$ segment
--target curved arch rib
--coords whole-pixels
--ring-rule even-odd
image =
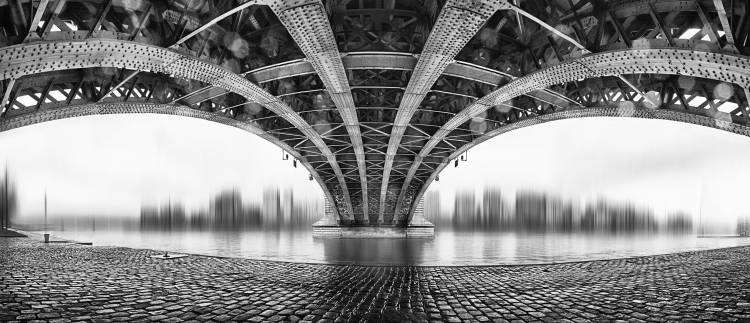
[[[347,214],[342,214],[341,206],[337,205],[341,218],[349,219],[352,213],[348,190],[335,156],[324,142],[322,138],[307,122],[284,103],[246,79],[219,66],[192,58],[160,47],[119,40],[109,40],[90,39],[81,41],[66,41],[30,43],[0,48],[0,79],[9,79],[14,80],[22,76],[45,72],[78,68],[105,67],[125,68],[138,71],[148,71],[164,73],[208,83],[239,94],[249,101],[257,102],[283,118],[301,131],[320,151],[327,159],[338,179],[343,192]]]
[[[416,196],[415,201],[420,200],[429,186],[436,177],[451,161],[470,149],[496,136],[515,130],[543,123],[575,118],[598,117],[620,117],[654,119],[667,120],[698,125],[726,131],[750,137],[750,127],[713,118],[671,110],[660,109],[656,110],[641,108],[624,109],[616,107],[589,107],[562,111],[527,119],[504,126],[487,133],[471,142],[460,147],[441,163],[429,177]],[[411,217],[418,205],[414,204],[409,211]]]
[[[498,9],[510,7],[504,1],[496,2],[467,3],[462,1],[449,1],[445,4],[417,62],[402,99],[392,127],[385,159],[380,194],[378,222],[383,222],[389,182],[394,160],[409,122],[426,95],[438,78],[453,61],[455,57],[464,46],[478,31],[481,27]],[[396,209],[394,209],[393,223],[398,218]]]
[[[397,206],[400,210],[404,199],[404,193],[408,188],[424,158],[428,156],[435,146],[459,126],[492,107],[537,89],[547,88],[552,85],[596,77],[643,73],[684,75],[714,79],[737,84],[746,89],[750,84],[750,59],[741,56],[677,49],[642,49],[615,51],[588,55],[550,67],[517,79],[485,96],[462,110],[442,126],[430,139],[421,150],[407,174]],[[405,216],[410,217],[411,206]]]
[[[283,1],[270,6],[305,55],[323,82],[338,110],[350,138],[351,144],[355,154],[360,178],[363,216],[364,224],[368,222],[367,184],[365,156],[360,127],[349,84],[331,27],[322,4],[319,0],[310,0],[303,3],[296,1]]]
[[[321,187],[326,197],[332,201],[332,196],[315,170],[303,156],[282,141],[251,124],[233,119],[219,114],[193,109],[182,105],[168,104],[138,103],[91,103],[47,110],[25,114],[8,119],[0,120],[0,132],[39,123],[68,118],[97,115],[122,114],[158,114],[171,115],[194,118],[215,122],[241,129],[256,135],[287,151],[306,168]]]

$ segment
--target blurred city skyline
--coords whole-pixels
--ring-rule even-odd
[[[517,191],[513,194],[507,194],[497,187],[483,187],[480,195],[473,190],[467,190],[456,192],[452,203],[445,203],[446,199],[437,191],[427,192],[424,201],[424,211],[426,219],[434,223],[438,229],[445,228],[460,230],[518,231],[563,233],[578,232],[649,233],[658,232],[716,234],[734,233],[740,223],[705,221],[681,210],[671,210],[659,215],[649,206],[636,204],[631,201],[618,201],[602,198],[590,201],[570,200],[557,195],[527,189]]]
[[[651,234],[668,233],[710,235],[747,235],[750,227],[750,216],[739,217],[736,222],[705,219],[674,209],[660,215],[648,206],[638,205],[628,201],[617,201],[601,198],[591,201],[573,201],[560,196],[532,190],[521,190],[509,195],[496,187],[482,187],[482,195],[468,190],[458,192],[449,207],[445,207],[445,198],[437,191],[428,192],[424,198],[423,207],[425,218],[436,225],[437,230],[478,232],[584,233]],[[296,199],[292,190],[281,191],[277,188],[265,188],[262,201],[244,201],[239,189],[224,189],[214,194],[207,207],[194,210],[186,210],[181,200],[169,200],[159,204],[141,205],[139,217],[133,218],[75,215],[56,215],[45,218],[41,216],[27,216],[14,220],[14,226],[27,230],[84,231],[132,230],[174,232],[183,231],[308,230],[322,216],[326,202]]]
[[[323,194],[317,183],[308,180],[308,172],[301,166],[294,168],[291,160],[281,160],[282,150],[256,136],[238,129],[196,119],[157,115],[125,115],[76,118],[44,123],[0,133],[0,163],[7,163],[18,186],[20,215],[37,215],[43,212],[42,204],[45,188],[48,196],[51,214],[99,214],[113,216],[139,217],[141,205],[159,204],[172,198],[183,202],[187,211],[207,208],[214,193],[235,186],[245,202],[262,201],[264,188],[273,187],[293,191],[296,200],[322,201]],[[657,215],[675,209],[696,216],[701,213],[731,221],[746,213],[742,195],[744,184],[750,181],[750,145],[748,138],[712,129],[669,121],[620,118],[586,118],[547,123],[506,133],[469,151],[467,161],[460,161],[458,167],[448,166],[428,191],[441,193],[447,203],[452,203],[457,192],[469,189],[480,195],[484,186],[498,187],[508,195],[526,189],[557,195],[569,200],[592,201],[602,198],[618,201],[627,201],[652,208]]]
[[[213,196],[208,207],[195,210],[185,210],[183,203],[179,201],[148,205],[142,205],[139,220],[139,229],[144,230],[203,230],[207,229],[216,230],[238,230],[263,228],[270,229],[293,229],[308,228],[323,215],[323,206],[322,201],[303,199],[295,199],[293,190],[288,188],[282,192],[277,188],[268,187],[263,190],[263,199],[259,202],[253,201],[245,202],[239,189],[226,189]]]

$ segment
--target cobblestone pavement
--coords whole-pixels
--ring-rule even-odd
[[[472,321],[486,322],[527,321],[686,321],[691,320],[750,321],[750,247],[745,247],[615,260],[545,265],[478,267],[398,267],[301,264],[199,256],[168,260],[150,259],[154,251],[114,247],[97,247],[68,244],[45,244],[25,238],[1,238],[0,243],[0,320],[42,320],[54,322],[85,321],[159,321],[174,322],[190,320],[237,321]]]

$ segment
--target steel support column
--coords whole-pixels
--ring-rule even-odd
[[[452,0],[445,4],[418,60],[401,101],[394,121],[387,148],[380,194],[378,222],[383,222],[391,170],[396,155],[407,127],[424,98],[438,78],[454,60],[455,56],[497,10],[510,7],[505,1],[493,2],[489,1],[473,2],[469,3],[457,0]],[[399,217],[398,209],[394,207],[392,223],[395,223]],[[400,200],[405,193],[403,188],[398,196]]]
[[[341,57],[338,50],[331,26],[322,3],[318,0],[309,0],[301,3],[297,1],[289,1],[275,2],[270,6],[305,55],[325,85],[340,114],[350,138],[351,144],[356,158],[362,192],[362,203],[363,221],[366,225],[369,219],[368,212],[367,183],[365,157],[360,127],[350,88]],[[350,195],[346,183],[342,180],[342,187],[346,195]],[[352,207],[350,203],[350,212],[353,213]]]

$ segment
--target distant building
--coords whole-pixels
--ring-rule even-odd
[[[547,199],[546,208],[546,218],[545,225],[548,231],[561,232],[570,232],[574,229],[573,220],[573,208],[571,203],[563,201],[560,197],[552,197]]]
[[[665,231],[669,232],[678,233],[687,233],[693,231],[693,221],[692,216],[686,213],[682,212],[675,212],[667,214],[665,224]]]
[[[516,218],[518,226],[523,229],[536,231],[539,230],[543,231],[546,230],[547,196],[542,193],[527,190],[525,191],[518,191],[516,194],[516,202],[515,206],[516,210]]]
[[[425,194],[424,201],[424,215],[427,220],[434,224],[442,224],[442,220],[440,204],[440,193],[436,191],[429,191]]]
[[[500,188],[485,188],[483,193],[480,225],[485,229],[511,228],[514,226],[514,222],[511,213],[507,211]]]
[[[745,237],[750,236],[750,216],[739,216],[737,222],[737,235]]]
[[[281,201],[281,205],[282,217],[280,225],[285,226],[291,225],[292,221],[292,216],[294,209],[294,205],[293,192],[291,188],[287,188],[284,192],[283,201]]]
[[[221,228],[231,228],[242,223],[244,219],[242,199],[241,192],[237,189],[232,189],[223,191],[212,199],[209,204],[209,209],[210,217],[213,218],[214,226]]]
[[[459,229],[474,228],[474,219],[476,212],[476,207],[475,192],[473,191],[462,191],[457,193],[454,208],[454,212],[452,220],[453,227]]]
[[[159,229],[159,210],[156,206],[152,206],[142,205],[140,211],[140,227],[142,230],[153,229]],[[93,220],[92,223],[96,223]]]
[[[261,216],[263,225],[269,227],[278,227],[280,223],[279,219],[283,217],[281,213],[281,209],[280,194],[278,188],[267,188],[263,190],[263,193],[261,205]]]

